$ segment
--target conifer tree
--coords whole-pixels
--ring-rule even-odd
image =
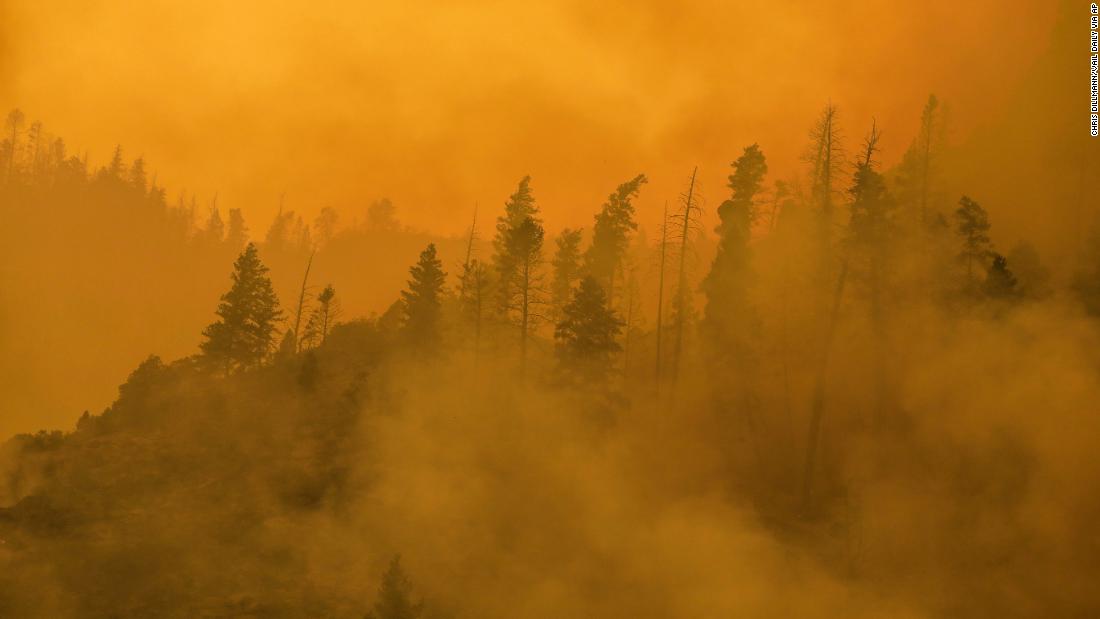
[[[918,134],[906,152],[898,169],[898,187],[899,199],[910,209],[914,211],[919,222],[924,225],[928,225],[930,220],[929,205],[934,188],[938,160],[943,141],[944,129],[943,108],[935,95],[930,95],[922,111]]]
[[[340,305],[332,285],[327,285],[318,295],[314,306],[307,321],[302,333],[302,343],[305,348],[313,348],[323,345],[334,322],[340,317]]]
[[[583,232],[579,229],[573,229],[565,228],[555,241],[556,247],[552,263],[551,302],[555,319],[560,318],[562,309],[570,302],[576,282],[580,279],[581,259],[580,246]]]
[[[505,213],[497,219],[496,232],[493,242],[494,254],[493,258],[498,278],[498,310],[502,315],[506,314],[513,301],[514,290],[516,282],[516,272],[521,257],[516,255],[516,231],[528,220],[541,227],[541,222],[538,217],[538,211],[530,186],[530,176],[525,176],[520,182],[515,193],[510,196],[505,205]]]
[[[756,217],[755,199],[760,190],[767,168],[766,159],[756,143],[744,148],[743,154],[732,164],[734,171],[728,178],[728,185],[732,193],[718,208],[720,223],[716,229],[718,236],[718,248],[713,264],[702,285],[706,298],[702,327],[711,353],[726,356],[742,357],[745,353],[747,335],[751,332],[755,318],[750,306],[749,291],[752,276],[750,243],[751,229]]]
[[[640,174],[619,186],[609,197],[595,217],[592,242],[585,255],[585,265],[587,273],[594,276],[604,287],[610,300],[615,297],[615,277],[621,268],[631,233],[638,228],[634,218],[634,208],[631,202],[638,194],[640,188],[647,180],[645,176]]]
[[[417,263],[409,269],[411,278],[408,282],[408,289],[401,292],[404,315],[403,333],[413,346],[423,351],[437,346],[441,337],[441,307],[446,274],[438,257],[434,243],[430,243],[421,253]]]
[[[1003,300],[1008,299],[1016,295],[1017,279],[1009,269],[1007,259],[999,254],[993,252],[991,265],[983,285],[983,292],[990,298]]]
[[[494,260],[498,276],[498,313],[516,324],[520,331],[520,361],[522,374],[526,363],[528,339],[536,318],[533,308],[542,302],[542,252],[544,232],[530,187],[530,176],[522,178],[516,191],[505,204],[505,214],[498,218],[494,242]]]
[[[282,317],[277,298],[267,275],[268,269],[260,261],[256,247],[250,243],[234,263],[233,283],[231,289],[223,296],[216,313],[220,319],[207,327],[203,333],[206,339],[201,345],[203,356],[212,366],[223,369],[227,373],[260,365],[272,350],[276,336],[276,324]]]
[[[396,555],[383,575],[375,603],[372,611],[367,613],[366,619],[417,619],[423,615],[423,603],[413,602],[412,586],[400,563],[400,557]]]
[[[836,177],[843,164],[843,155],[837,107],[830,103],[825,107],[810,134],[811,140],[810,152],[805,155],[811,166],[810,188],[812,200],[817,209],[819,225],[819,241],[822,253],[821,265],[825,275],[822,281],[826,282],[831,279],[833,252],[832,231],[835,214],[833,206],[836,189]]]
[[[25,121],[25,117],[22,111],[18,109],[13,109],[7,116],[5,126],[7,131],[5,155],[6,161],[6,182],[12,182],[15,173],[17,154],[19,150],[19,135]]]
[[[218,244],[222,243],[225,237],[225,227],[219,211],[216,205],[211,207],[210,214],[202,233],[205,240],[213,244]]]
[[[238,209],[229,209],[229,222],[225,239],[227,244],[234,249],[241,247],[247,242],[248,236],[248,230],[242,212]]]
[[[964,195],[960,200],[959,207],[955,212],[956,230],[961,239],[962,247],[958,256],[966,268],[966,286],[968,291],[974,291],[976,284],[975,266],[982,266],[992,251],[992,247],[989,235],[990,225],[986,211],[976,202]]]
[[[575,377],[593,380],[606,378],[612,367],[612,356],[623,348],[616,342],[624,324],[609,306],[606,294],[595,278],[590,275],[582,279],[571,301],[563,310],[563,317],[555,329],[556,350],[560,368],[565,373]]]

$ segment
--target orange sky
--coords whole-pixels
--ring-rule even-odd
[[[390,196],[408,223],[442,233],[459,233],[476,202],[497,210],[520,176],[530,173],[550,228],[590,222],[591,214],[616,184],[642,171],[652,178],[639,203],[643,223],[651,223],[664,200],[673,198],[694,164],[700,164],[704,191],[712,206],[723,196],[728,164],[748,142],[760,142],[775,173],[788,174],[796,164],[814,115],[827,99],[840,105],[849,138],[861,137],[874,115],[884,132],[885,164],[894,163],[912,135],[923,100],[931,90],[950,102],[958,134],[964,134],[994,108],[1043,47],[1054,18],[1055,2],[1016,0],[1010,10],[994,0],[914,2],[726,2],[708,0],[687,5],[649,0],[598,2],[240,2],[151,0],[143,3],[0,1],[0,105],[22,109],[101,163],[118,140],[131,156],[143,153],[173,196],[182,187],[227,206],[241,206],[261,234],[284,191],[288,206],[311,215],[327,204],[353,216],[375,197]]]

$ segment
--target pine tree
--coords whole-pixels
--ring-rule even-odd
[[[834,217],[833,201],[836,190],[836,177],[843,164],[843,155],[837,107],[830,103],[825,107],[810,134],[811,142],[810,152],[805,157],[811,164],[811,199],[818,210],[819,241],[822,254],[821,266],[825,276],[823,282],[831,280],[833,254],[832,232]]]
[[[145,169],[145,165],[143,157],[139,157],[132,162],[128,177],[130,184],[143,195],[147,190],[147,177]]]
[[[217,311],[219,320],[207,327],[203,333],[207,339],[201,345],[203,356],[212,366],[223,369],[227,373],[260,365],[272,350],[276,337],[276,324],[282,316],[277,299],[267,274],[268,270],[260,261],[256,247],[250,243],[234,263],[233,283],[231,289],[223,295]]]
[[[333,324],[338,318],[340,314],[340,305],[332,285],[327,285],[317,297],[315,306],[311,312],[302,333],[302,347],[307,348],[313,348],[323,345]]]
[[[976,284],[975,265],[982,265],[992,252],[992,246],[988,234],[991,226],[986,212],[979,204],[968,197],[964,195],[960,200],[959,207],[955,212],[956,230],[962,240],[962,247],[958,257],[966,265],[966,286],[968,291],[974,291]]]
[[[849,263],[863,267],[865,283],[869,299],[869,311],[875,357],[872,372],[874,377],[875,397],[874,421],[878,423],[886,421],[891,405],[887,365],[891,355],[887,355],[886,318],[883,304],[891,243],[894,231],[894,218],[895,204],[887,189],[884,177],[876,170],[874,157],[880,135],[873,124],[871,130],[865,141],[863,154],[858,163],[849,192],[850,204],[850,220],[848,229]]]
[[[595,278],[589,275],[582,279],[571,301],[563,310],[563,317],[555,329],[556,350],[560,368],[565,374],[590,380],[605,379],[611,370],[613,355],[622,349],[616,340],[623,329],[623,323],[609,306],[606,294]]]
[[[593,276],[604,286],[609,298],[613,299],[615,295],[615,277],[621,268],[631,233],[638,228],[634,218],[634,209],[631,200],[638,195],[641,185],[648,181],[641,173],[629,181],[620,185],[609,197],[595,217],[592,242],[585,255],[585,265],[587,273]]]
[[[516,281],[516,271],[521,258],[515,254],[515,231],[529,219],[535,224],[541,226],[536,205],[530,187],[530,176],[525,176],[520,182],[515,193],[511,195],[505,204],[505,212],[496,222],[496,233],[493,240],[494,254],[493,258],[498,278],[498,312],[505,316],[513,302],[514,289]]]
[[[373,610],[366,615],[366,619],[417,619],[423,615],[423,604],[413,602],[412,586],[400,563],[400,557],[396,555],[383,575]]]
[[[229,214],[229,223],[225,239],[227,244],[235,250],[240,247],[244,246],[248,238],[248,230],[242,212],[238,209],[230,209]]]
[[[121,145],[116,145],[116,149],[115,149],[110,163],[104,172],[107,177],[121,180],[123,173],[123,161]]]
[[[410,268],[411,278],[408,282],[408,289],[401,292],[404,314],[403,332],[412,345],[422,351],[438,346],[441,336],[441,305],[446,274],[438,257],[435,245],[431,243],[422,251],[416,264]]]
[[[944,128],[943,109],[935,95],[930,95],[921,114],[920,126],[917,136],[906,152],[901,163],[898,167],[898,189],[899,199],[916,214],[919,222],[925,225],[929,223],[929,205],[934,188],[938,160],[943,141]]]
[[[528,339],[536,318],[533,308],[542,302],[542,252],[544,232],[527,176],[522,179],[516,191],[505,204],[505,214],[498,218],[494,242],[494,260],[498,275],[498,314],[514,322],[520,329],[520,371],[524,372],[526,363]]]
[[[766,159],[756,143],[744,148],[743,154],[732,164],[734,171],[728,178],[728,186],[733,194],[718,207],[720,223],[716,230],[718,237],[717,253],[711,268],[702,285],[706,298],[702,326],[711,354],[730,355],[740,358],[745,354],[748,334],[754,329],[755,316],[750,306],[749,289],[752,277],[750,239],[752,226],[756,218],[755,199],[760,190],[767,168]]]
[[[225,227],[219,211],[216,205],[211,207],[210,214],[203,231],[203,237],[209,242],[213,244],[220,244],[225,239]]]
[[[1013,273],[1009,270],[1007,258],[999,254],[993,252],[991,266],[987,273],[983,286],[983,292],[990,298],[1003,300],[1015,297],[1017,280]]]
[[[583,232],[579,229],[573,229],[565,228],[555,241],[556,247],[552,263],[551,304],[555,319],[559,319],[563,308],[570,302],[576,282],[580,279],[581,261],[580,246]]]
[[[17,154],[19,150],[19,135],[25,121],[25,117],[22,111],[18,109],[13,109],[7,116],[5,126],[7,131],[5,155],[6,163],[6,181],[10,183],[14,178],[16,172],[17,158]]]

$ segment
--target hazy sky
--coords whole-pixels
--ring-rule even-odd
[[[589,223],[591,214],[616,184],[642,171],[652,178],[639,203],[643,224],[654,220],[664,199],[672,199],[696,163],[712,207],[723,196],[728,164],[748,143],[760,142],[773,172],[787,175],[797,163],[813,116],[828,99],[839,104],[849,138],[862,136],[874,115],[884,132],[884,164],[895,163],[912,136],[923,100],[931,90],[950,102],[958,135],[981,121],[1042,50],[1055,15],[1055,3],[1033,0],[967,2],[695,2],[366,2],[101,2],[0,0],[0,106],[19,107],[101,163],[118,140],[128,156],[144,155],[173,196],[182,188],[244,210],[261,233],[284,191],[289,206],[311,215],[327,204],[354,216],[374,197],[390,196],[409,223],[441,233],[459,233],[478,200],[493,216],[520,176],[530,173],[550,227]]]

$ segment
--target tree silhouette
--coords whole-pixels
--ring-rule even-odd
[[[563,308],[563,318],[555,328],[556,351],[559,361],[559,368],[568,374],[589,379],[604,379],[611,369],[613,355],[621,350],[617,338],[623,327],[623,323],[609,306],[606,294],[595,278],[589,275],[582,279],[571,302]]]
[[[615,294],[615,276],[621,268],[631,232],[638,228],[634,218],[634,208],[630,201],[639,194],[640,186],[648,181],[644,175],[640,174],[620,186],[609,197],[595,217],[592,242],[585,255],[585,265],[587,272],[598,280],[605,288],[609,299],[613,299]]]
[[[573,229],[565,228],[555,241],[556,247],[552,263],[551,302],[555,319],[560,318],[562,310],[571,300],[575,284],[580,279],[581,261],[580,246],[583,232],[579,229]]]
[[[527,249],[516,231],[529,220],[541,230],[541,222],[538,217],[538,211],[530,186],[530,176],[525,176],[520,182],[516,190],[505,203],[505,212],[496,222],[496,233],[493,240],[494,254],[493,258],[498,278],[498,312],[505,316],[514,305],[514,297],[517,280],[517,272],[524,257],[515,252]]]
[[[206,339],[201,345],[203,356],[215,367],[222,368],[227,374],[235,370],[258,366],[262,363],[271,351],[276,337],[276,323],[281,319],[282,314],[270,280],[267,276],[268,269],[261,263],[255,245],[249,244],[234,263],[233,283],[231,289],[223,295],[217,311],[219,320],[208,326],[203,333]]]
[[[525,176],[520,182],[515,193],[511,195],[505,205],[505,212],[497,221],[494,241],[494,261],[498,275],[497,288],[497,312],[503,318],[516,324],[520,331],[520,373],[524,373],[527,357],[528,339],[537,317],[533,312],[535,306],[542,303],[542,252],[544,232],[530,186],[530,176]]]
[[[417,263],[411,267],[407,290],[401,292],[404,315],[403,332],[413,347],[423,350],[436,346],[440,339],[440,324],[443,290],[446,274],[438,257],[434,243],[430,243],[421,253]]]
[[[423,615],[423,604],[412,601],[412,586],[410,581],[401,566],[400,556],[395,556],[389,565],[382,578],[374,608],[366,614],[366,619],[417,619]]]
[[[1017,279],[1008,268],[1008,262],[1005,257],[993,252],[991,266],[987,273],[983,286],[983,291],[989,298],[1005,300],[1016,295],[1016,289]]]
[[[968,197],[964,195],[960,200],[959,207],[955,212],[956,230],[961,238],[962,247],[958,257],[966,265],[966,284],[968,292],[974,290],[976,281],[975,264],[983,264],[992,252],[992,246],[988,233],[991,227],[986,212],[979,204]]]
[[[744,356],[747,334],[752,330],[755,318],[751,309],[748,294],[751,281],[751,250],[749,245],[752,225],[756,217],[755,200],[767,171],[766,159],[756,143],[744,148],[743,154],[732,164],[734,171],[728,178],[728,186],[733,194],[718,207],[720,223],[716,229],[718,236],[718,249],[711,268],[701,286],[706,296],[706,305],[701,326],[712,354]]]
[[[316,303],[302,332],[302,343],[308,348],[314,348],[324,344],[334,322],[340,317],[340,305],[332,285],[327,285],[318,295]]]

